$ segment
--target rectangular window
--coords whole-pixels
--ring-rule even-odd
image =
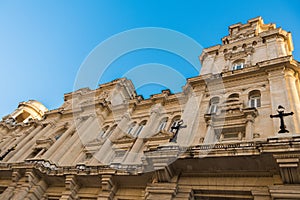
[[[261,103],[260,98],[253,98],[251,99],[250,99],[249,103],[249,107],[254,108],[260,107],[261,105]]]
[[[232,69],[234,70],[238,70],[243,68],[243,63],[239,64],[234,65]]]
[[[212,114],[217,112],[217,109],[218,105],[217,104],[213,104],[210,106],[209,113],[210,114]]]

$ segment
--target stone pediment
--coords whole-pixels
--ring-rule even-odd
[[[169,139],[173,137],[173,133],[169,132],[165,130],[162,130],[160,131],[154,135],[148,138],[143,139],[146,141],[151,141],[162,140]]]
[[[96,138],[90,141],[86,144],[84,145],[87,146],[97,146],[102,145],[105,141],[105,139],[103,138]]]
[[[36,141],[36,147],[34,148],[42,148],[47,149],[54,143],[53,139],[49,138],[42,138],[37,140]]]
[[[131,135],[126,133],[122,133],[117,139],[112,141],[112,143],[116,144],[125,143],[131,143],[136,139]]]

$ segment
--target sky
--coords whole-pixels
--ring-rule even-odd
[[[133,81],[138,93],[148,98],[150,94],[159,93],[162,89],[169,88],[174,92],[180,92],[186,78],[197,76],[201,66],[197,60],[203,48],[212,46],[220,43],[222,38],[228,34],[228,26],[240,22],[245,23],[250,19],[261,15],[266,23],[274,23],[286,30],[292,32],[294,47],[294,58],[300,61],[300,1],[294,0],[258,0],[246,1],[234,0],[230,1],[170,0],[113,0],[101,1],[53,0],[49,1],[33,0],[22,1],[8,0],[0,0],[0,116],[5,116],[17,108],[19,102],[35,99],[41,102],[49,109],[54,109],[63,104],[63,95],[81,87],[88,87],[95,89],[97,84],[113,80],[120,77],[128,77]],[[93,70],[84,75],[84,71],[92,60]],[[145,38],[150,38],[154,44],[143,43]],[[86,81],[78,83],[83,73]],[[98,66],[102,71],[98,72]]]

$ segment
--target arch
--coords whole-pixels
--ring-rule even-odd
[[[256,107],[261,107],[261,94],[260,90],[253,90],[249,92],[248,95],[248,106],[251,107],[258,108]]]
[[[240,95],[239,93],[233,93],[229,95],[224,103],[227,103],[239,101]]]
[[[230,94],[228,97],[228,99],[239,98],[239,94],[237,93],[232,93],[234,94]]]

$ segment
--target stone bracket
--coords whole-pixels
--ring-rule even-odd
[[[117,188],[113,181],[113,175],[109,174],[103,174],[101,177],[101,184],[102,190],[99,194],[97,200],[113,200],[115,195],[116,189]]]
[[[285,184],[300,184],[300,167],[299,169],[300,154],[282,154],[278,155],[273,155],[280,169],[280,173],[282,180]]]
[[[176,183],[154,183],[156,184],[151,184],[147,186],[146,190],[145,199],[148,200],[153,200],[162,199],[169,200],[173,199],[174,196],[176,196],[178,189],[178,187]]]
[[[159,169],[155,171],[155,179],[159,182],[170,182],[172,178],[174,175],[174,170],[170,167],[172,166],[166,166],[164,167]]]

